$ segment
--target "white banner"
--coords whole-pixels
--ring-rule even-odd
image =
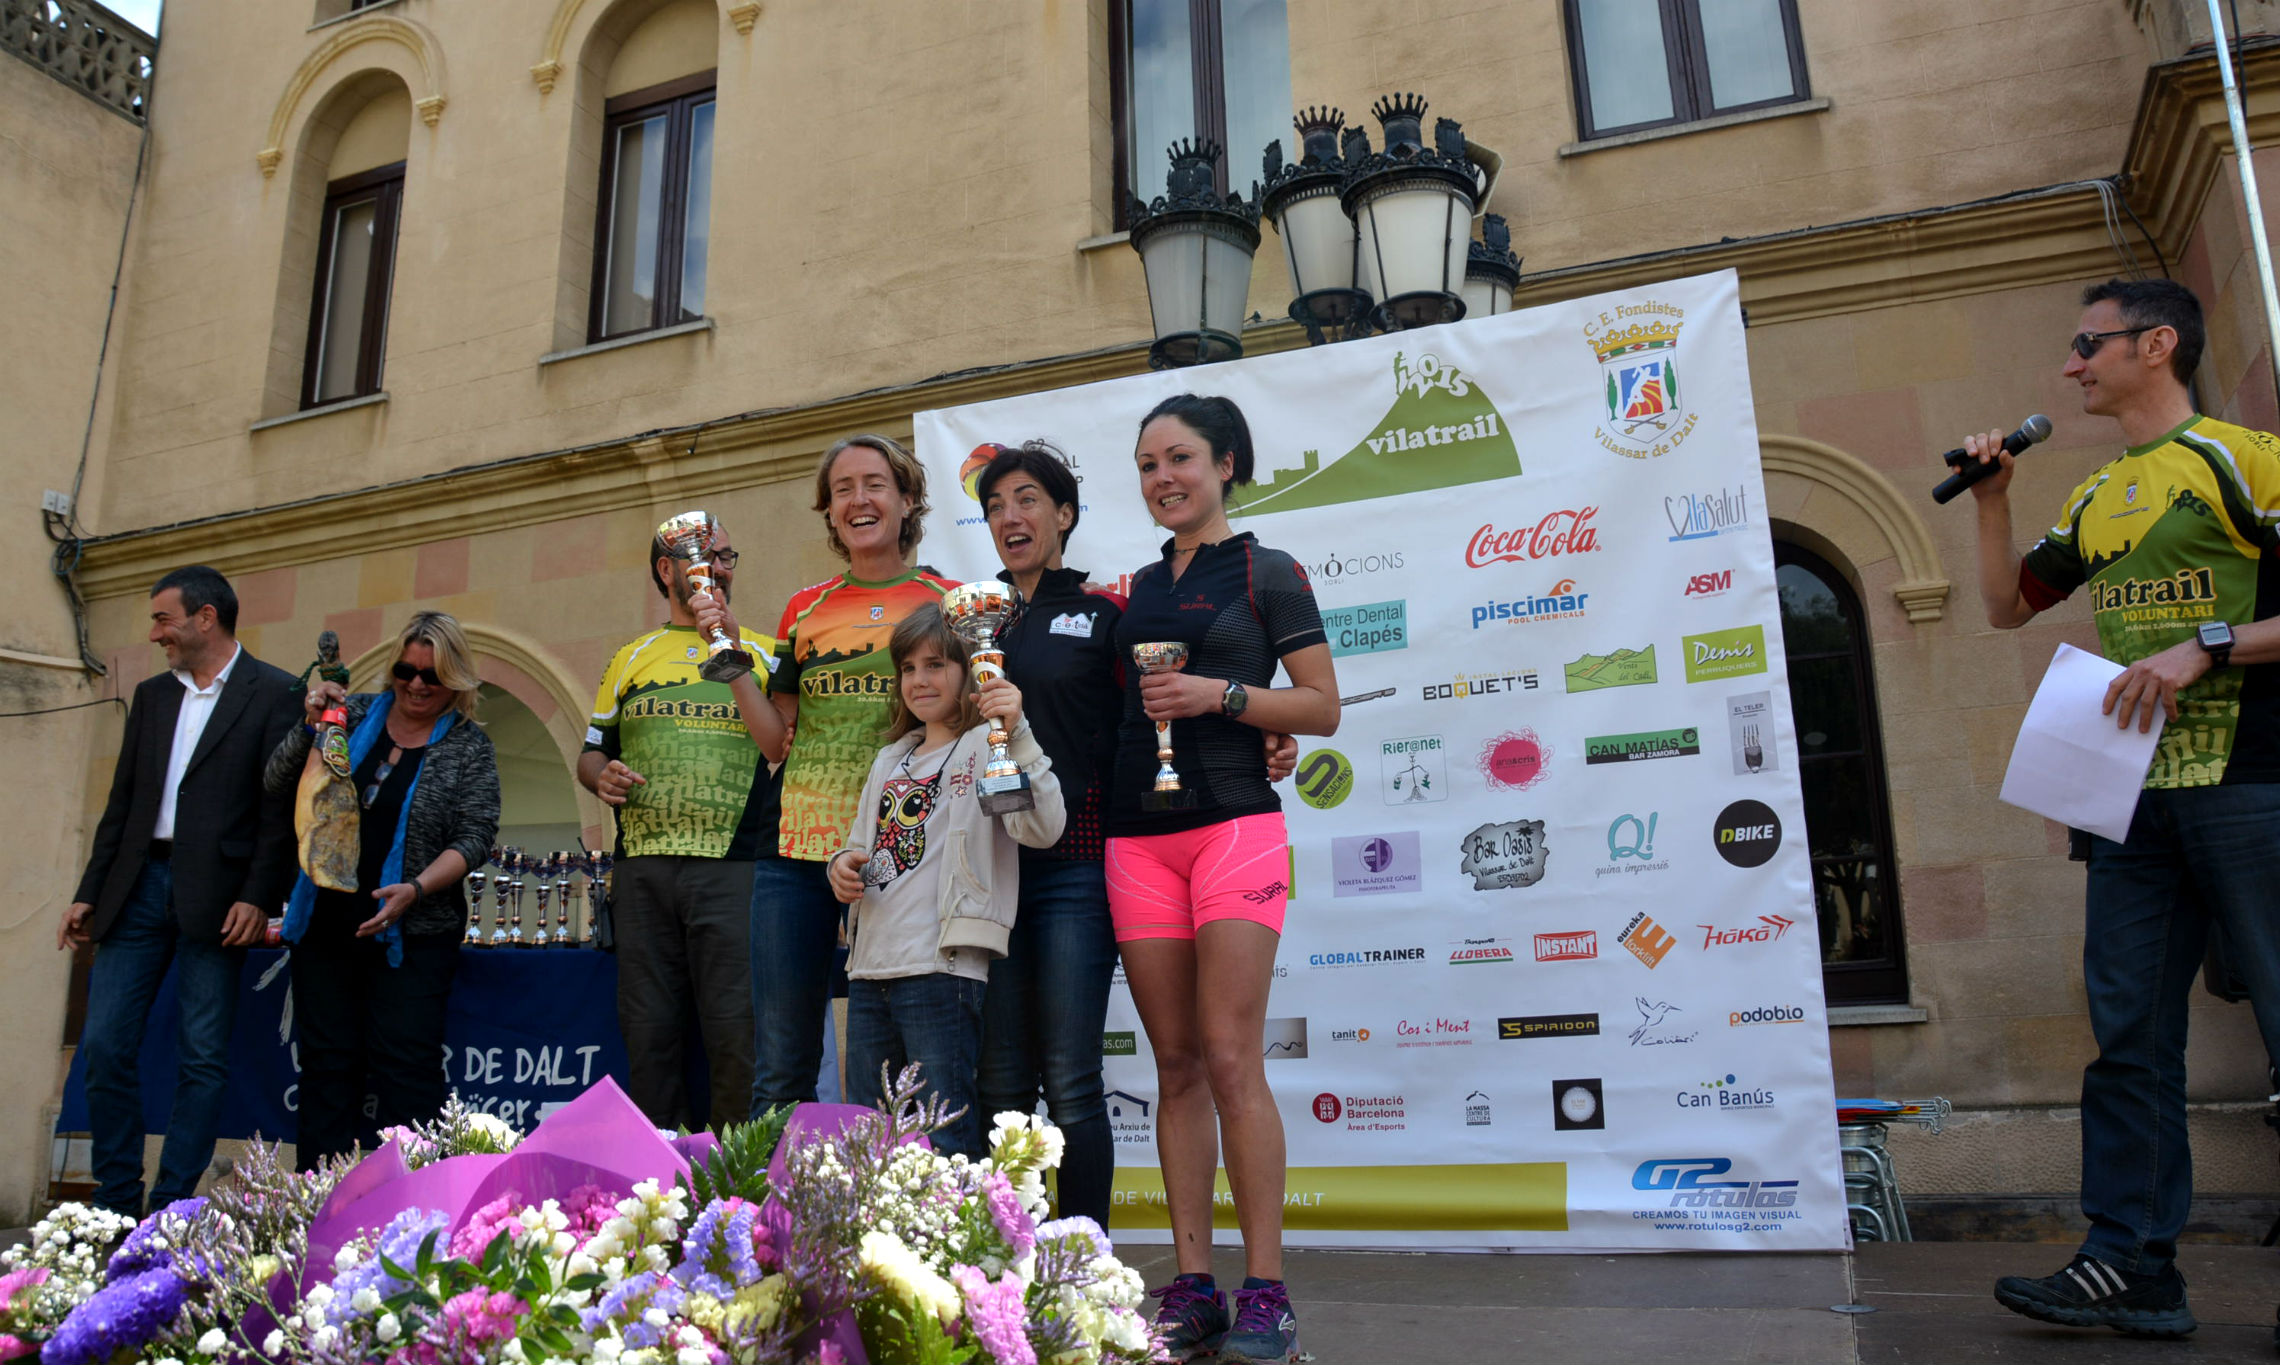
[[[1289,1139],[1288,1241],[1295,1246],[1797,1250],[1842,1247],[1846,1233],[1803,806],[1736,277],[1724,272],[1442,327],[919,414],[916,441],[937,493],[922,559],[954,578],[986,578],[1000,567],[970,487],[980,443],[1046,438],[1069,455],[1082,480],[1082,516],[1067,562],[1112,585],[1160,552],[1131,461],[1138,419],[1165,395],[1192,390],[1239,402],[1258,443],[1258,476],[1233,524],[1302,562],[1323,608],[1346,706],[1337,736],[1303,740],[1299,771],[1284,787],[1294,886],[1262,1048]],[[1152,1139],[1154,1065],[1120,978],[1106,1037],[1120,1238],[1160,1239],[1165,1223]],[[1219,1239],[1235,1240],[1222,1176]]]

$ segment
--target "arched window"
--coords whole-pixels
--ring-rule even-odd
[[[1863,610],[1848,580],[1823,558],[1792,543],[1776,540],[1774,549],[1784,638],[1826,990],[1829,1004],[1904,1003],[1907,997],[1901,921],[1884,763]]]

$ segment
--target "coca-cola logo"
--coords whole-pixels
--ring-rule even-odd
[[[1499,562],[1529,562],[1570,554],[1593,552],[1600,549],[1592,521],[1598,509],[1594,506],[1579,509],[1563,509],[1549,513],[1532,526],[1502,531],[1492,525],[1483,525],[1473,534],[1466,548],[1467,565],[1476,568]]]

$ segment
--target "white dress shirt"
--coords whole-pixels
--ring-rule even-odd
[[[221,692],[242,653],[242,646],[236,646],[228,662],[203,689],[198,687],[191,673],[179,669],[172,672],[186,690],[175,725],[159,807],[153,831],[153,839],[172,840],[176,819],[178,789],[214,710]]]

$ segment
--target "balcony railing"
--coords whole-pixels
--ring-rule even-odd
[[[157,40],[92,0],[0,0],[0,47],[136,122],[145,120]]]

